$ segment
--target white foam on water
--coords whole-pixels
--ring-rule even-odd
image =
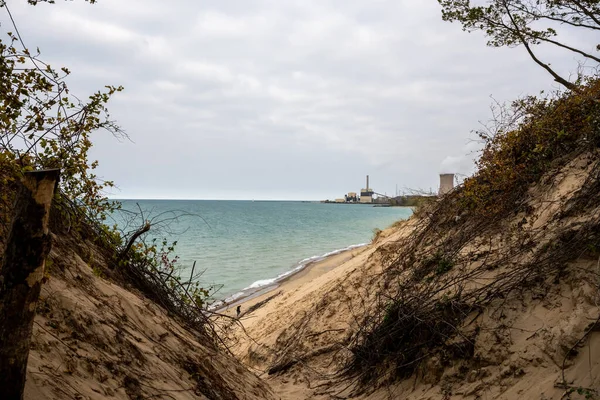
[[[319,256],[314,256],[301,260],[296,267],[279,275],[275,278],[258,280],[254,282],[240,291],[220,301],[213,303],[210,307],[210,309],[215,309],[234,302],[240,298],[251,294],[259,289],[274,285],[289,276],[299,272],[309,264],[323,260],[331,256],[339,254],[346,251],[366,246],[370,243],[362,243],[331,251]]]
[[[259,288],[265,286],[267,286],[276,282],[279,277],[279,276],[276,278],[271,279],[259,280],[254,282],[249,286],[243,289],[244,290]]]

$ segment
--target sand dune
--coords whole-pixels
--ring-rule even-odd
[[[449,216],[436,227],[426,207],[415,216],[380,233],[370,245],[332,256],[303,270],[272,291],[243,302],[241,319],[235,320],[235,304],[214,320],[225,345],[218,345],[216,339],[187,329],[158,306],[132,291],[102,277],[104,261],[91,244],[76,244],[67,236],[56,236],[48,267],[49,277],[39,302],[28,368],[26,399],[141,399],[152,398],[179,399],[389,399],[580,399],[598,397],[600,365],[600,261],[594,248],[563,259],[556,249],[567,251],[569,240],[581,233],[580,229],[600,226],[600,208],[594,200],[580,201],[598,170],[598,152],[579,155],[563,168],[529,189],[527,215],[514,213],[492,230],[479,224],[480,231],[469,231],[468,215]],[[505,277],[516,276],[524,282],[510,282],[516,290],[497,294],[464,317],[439,346],[425,349],[408,376],[398,376],[396,360],[386,359],[373,367],[373,379],[362,381],[346,367],[356,356],[357,341],[385,319],[390,297],[397,296],[399,288],[423,303],[431,300],[427,288],[437,289],[434,300],[456,299],[456,291],[467,294],[508,282]],[[409,264],[403,270],[393,269],[405,257],[413,257],[415,266],[443,244],[468,230],[469,236],[455,252],[456,263],[446,269],[418,271]],[[536,274],[536,261],[550,263],[538,257],[547,253],[559,260],[545,275]]]
[[[598,320],[600,313],[600,265],[598,259],[584,254],[565,265],[559,277],[551,277],[535,286],[527,287],[510,297],[495,300],[460,329],[471,343],[472,352],[470,360],[434,355],[423,359],[416,373],[408,379],[393,380],[385,365],[380,365],[381,378],[377,386],[356,391],[357,382],[339,373],[351,356],[349,346],[352,338],[381,303],[387,293],[394,292],[385,274],[384,255],[390,253],[404,239],[409,237],[422,220],[417,216],[383,232],[376,242],[361,250],[339,255],[315,266],[303,276],[291,280],[272,292],[242,305],[245,310],[269,297],[275,296],[256,310],[243,314],[240,321],[244,328],[231,324],[230,346],[239,359],[265,379],[282,399],[327,399],[344,397],[353,393],[359,398],[381,399],[542,399],[593,398],[600,383],[600,340]],[[581,215],[566,217],[563,212],[596,168],[598,160],[595,154],[585,154],[575,159],[551,178],[532,188],[529,195],[532,213],[523,229],[533,232],[545,232],[533,246],[540,250],[558,240],[554,233],[567,231],[582,221],[600,217],[600,209],[591,207]],[[523,215],[516,215],[506,221],[504,230],[473,237],[472,246],[465,246],[464,253],[476,252],[486,240],[497,244],[485,248],[489,259],[506,254],[508,249],[519,244],[510,240],[508,233],[522,221]],[[515,256],[501,264],[499,269],[478,275],[465,289],[480,287],[488,280],[497,279],[515,263],[527,262],[530,252],[515,252]],[[481,262],[475,261],[452,273],[458,274],[476,270]]]
[[[274,397],[269,387],[230,356],[224,353],[202,335],[189,330],[172,318],[159,306],[133,292],[99,277],[92,268],[103,262],[90,244],[86,262],[67,239],[55,236],[48,269],[49,279],[42,291],[35,323],[28,365],[25,398],[29,400],[50,399],[246,399],[270,399]]]

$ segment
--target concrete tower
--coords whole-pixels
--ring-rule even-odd
[[[440,185],[439,192],[438,192],[440,196],[444,195],[449,192],[454,188],[454,174],[440,174]]]

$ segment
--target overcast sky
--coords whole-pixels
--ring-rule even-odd
[[[132,139],[121,143],[102,131],[96,136],[92,155],[100,161],[99,174],[120,186],[112,197],[125,198],[256,199],[332,199],[361,188],[368,173],[375,192],[391,194],[406,188],[437,189],[439,172],[469,173],[476,146],[468,142],[476,137],[470,133],[490,118],[491,95],[500,102],[558,87],[545,72],[530,60],[523,49],[487,49],[482,33],[464,33],[458,24],[444,23],[436,0],[241,0],[229,1],[169,0],[100,0],[94,5],[79,1],[27,6],[25,0],[7,0],[28,47],[40,47],[43,59],[55,66],[66,66],[73,70],[69,82],[72,92],[83,98],[107,84],[125,86],[109,105],[111,113]],[[572,56],[547,50],[546,54],[554,67],[565,74],[575,66]],[[1,11],[2,32],[8,31],[5,12]],[[585,40],[570,32],[572,41]]]

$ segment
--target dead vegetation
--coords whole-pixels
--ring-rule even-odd
[[[270,391],[259,379],[240,365],[237,361],[220,350],[206,332],[194,330],[171,316],[161,306],[114,283],[98,276],[93,267],[105,268],[107,261],[95,245],[66,236],[54,235],[54,246],[47,265],[47,282],[44,286],[37,309],[29,361],[26,399],[102,399],[106,398],[133,399],[163,398],[168,399],[272,399]]]
[[[204,301],[208,295],[208,291],[199,286],[201,273],[192,268],[190,276],[182,277],[181,272],[184,268],[173,259],[173,249],[164,242],[162,246],[144,241],[146,234],[156,234],[154,222],[147,222],[138,229],[133,231],[127,236],[123,235],[87,214],[85,210],[62,194],[55,198],[52,208],[50,226],[51,231],[69,241],[74,248],[83,255],[96,275],[140,293],[144,296],[162,307],[173,317],[191,329],[204,335],[204,339],[217,345],[220,341],[209,312]]]
[[[372,248],[343,266],[330,280],[313,281],[310,287],[287,293],[263,307],[261,320],[248,322],[251,338],[235,348],[245,363],[264,373],[272,384],[288,391],[303,385],[305,397],[320,398],[418,399],[483,398],[594,398],[600,367],[595,363],[600,297],[600,110],[597,100],[600,83],[590,82],[585,95],[568,94],[549,101],[526,100],[510,123],[490,136],[476,175],[438,201],[419,208],[413,218],[378,234]]]
[[[555,100],[540,102],[529,100],[518,126],[490,138],[479,163],[479,172],[441,200],[420,210],[415,232],[388,249],[382,250],[386,290],[378,296],[374,313],[365,317],[364,322],[351,338],[350,349],[352,353],[345,370],[347,379],[358,378],[361,383],[354,394],[413,376],[432,375],[440,379],[445,369],[458,365],[466,371],[477,370],[491,362],[477,352],[476,344],[483,331],[490,328],[482,322],[482,315],[489,313],[502,322],[507,306],[514,298],[543,298],[551,287],[565,283],[590,288],[596,307],[600,298],[600,272],[595,266],[600,254],[600,108],[597,101],[600,86],[597,80],[586,87],[586,93],[564,95]],[[580,339],[575,343],[564,343],[553,357],[564,360],[574,356],[577,348],[595,328],[593,324],[580,331]],[[585,268],[576,267],[574,263],[581,259],[590,261]],[[574,386],[565,381],[561,383],[567,392]]]
[[[208,315],[192,296],[193,275],[188,279],[175,279],[177,271],[152,267],[151,260],[131,251],[125,261],[119,254],[124,240],[88,213],[78,204],[59,194],[54,198],[49,227],[52,233],[53,249],[46,263],[45,283],[38,303],[28,367],[26,399],[102,399],[106,398],[139,399],[157,398],[174,399],[267,399],[272,397],[269,388],[219,347],[220,340]],[[7,201],[4,216],[12,215]],[[18,185],[18,181],[10,180],[12,185]]]

